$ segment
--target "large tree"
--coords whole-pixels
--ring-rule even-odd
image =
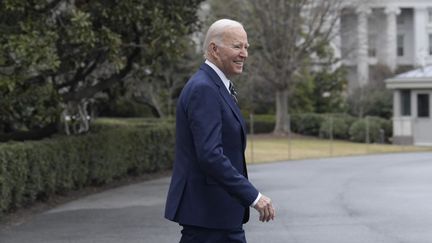
[[[266,68],[259,69],[259,75],[264,78],[273,86],[276,91],[276,120],[275,133],[283,133],[288,131],[288,101],[290,93],[294,84],[295,80],[302,80],[295,76],[301,75],[300,70],[305,67],[315,65],[316,62],[327,62],[332,56],[331,49],[329,43],[335,35],[334,28],[338,22],[340,12],[342,5],[342,0],[250,0],[251,4],[250,13],[251,18],[249,20],[256,32],[257,42],[261,49],[257,54],[257,62]]]
[[[33,87],[36,85],[51,86],[63,104],[63,110],[79,117],[85,129],[87,117],[85,106],[97,93],[107,89],[116,83],[123,81],[136,72],[154,66],[154,61],[163,56],[168,59],[182,54],[183,48],[180,39],[194,31],[197,26],[196,10],[201,0],[101,0],[97,1],[79,0],[2,0],[0,4],[0,90],[4,96],[12,94],[17,86]],[[2,108],[10,105],[2,103]]]

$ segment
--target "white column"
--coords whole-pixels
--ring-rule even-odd
[[[398,118],[402,116],[401,113],[401,91],[398,89],[394,89],[393,92],[393,116],[394,118]]]
[[[427,46],[428,38],[426,26],[428,18],[427,12],[427,8],[423,7],[417,7],[419,8],[415,8],[414,15],[414,63],[418,66],[424,67],[427,55]]]
[[[401,108],[400,110],[401,102],[401,91],[396,89],[394,90],[393,91],[393,132],[393,136],[400,136],[402,135],[400,129],[401,131],[401,112],[400,114]]]
[[[401,11],[400,8],[393,6],[385,8],[385,13],[387,16],[386,21],[387,19],[386,38],[386,48],[385,59],[386,65],[392,70],[390,71],[395,71],[396,67],[397,53],[397,15],[399,15]]]
[[[358,42],[357,51],[357,73],[358,83],[360,87],[366,85],[369,79],[368,46],[368,16],[371,12],[370,8],[363,6],[358,8],[356,12],[357,12],[358,21],[357,30],[357,44]]]

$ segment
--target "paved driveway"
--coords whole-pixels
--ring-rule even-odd
[[[293,161],[249,166],[251,180],[265,194],[273,198],[277,211],[277,219],[273,222],[264,224],[259,222],[257,213],[253,211],[250,223],[245,226],[249,243],[292,243],[432,243],[432,153],[399,154]],[[60,242],[101,242],[105,243],[132,242],[167,243],[179,241],[179,226],[162,218],[164,202],[169,178],[156,180],[118,188],[80,199],[33,217],[30,221],[0,233],[0,243],[39,242],[43,243]]]

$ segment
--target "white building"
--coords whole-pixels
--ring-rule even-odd
[[[386,87],[393,90],[393,143],[399,144],[432,145],[432,126],[431,109],[432,81],[432,66],[428,66],[401,74],[400,74],[393,78],[386,80]]]
[[[339,46],[339,54],[348,70],[349,74],[349,88],[351,89],[367,84],[370,79],[370,67],[379,64],[384,64],[394,71],[401,67],[414,67],[432,64],[432,0],[363,0],[345,8],[339,23],[340,29],[339,35],[334,41],[336,46]]]

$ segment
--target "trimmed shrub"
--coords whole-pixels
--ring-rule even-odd
[[[392,136],[391,129],[392,131],[392,126],[391,121],[382,118],[376,117],[370,117],[366,118],[360,119],[353,123],[351,127],[349,132],[350,136],[350,140],[357,142],[366,142],[366,133],[368,129],[369,131],[368,138],[369,136],[369,142],[373,143],[377,143],[388,142],[390,137]]]
[[[293,132],[305,135],[318,136],[320,132],[320,129],[321,125],[325,119],[326,115],[322,114],[310,113],[307,113],[303,114],[295,114],[291,115],[291,129]]]
[[[136,120],[131,121],[125,120],[115,121],[110,119],[112,126],[108,125],[106,120],[96,121],[96,132],[79,136],[62,136],[39,141],[19,142],[0,144],[0,213],[30,204],[36,200],[46,198],[56,193],[63,193],[91,185],[101,185],[116,179],[130,175],[136,175],[171,168],[174,152],[174,127],[172,123],[162,122],[150,122],[143,120]]]
[[[333,131],[333,137],[337,139],[351,140],[357,142],[366,142],[366,120],[357,118],[346,114],[328,114],[306,113],[304,114],[294,114],[290,115],[291,119],[291,128],[292,132],[304,135],[314,136],[318,136],[326,138],[330,138],[330,132]],[[369,141],[377,143],[382,141],[387,142],[392,135],[392,124],[390,120],[377,117],[369,117]],[[265,133],[270,133],[274,130],[275,122],[275,115],[254,115],[254,134]],[[246,119],[247,131],[250,132],[250,120]]]
[[[349,140],[350,136],[349,131],[351,126],[356,120],[356,118],[351,116],[347,114],[331,114],[326,116],[324,121],[321,123],[320,130],[320,137],[327,138],[329,138],[331,133],[333,133],[333,138]]]
[[[254,115],[254,134],[267,133],[269,133],[273,132],[275,125],[275,116],[273,115]],[[250,118],[248,117],[244,117],[246,121],[247,131],[249,134],[251,131],[250,122]]]

